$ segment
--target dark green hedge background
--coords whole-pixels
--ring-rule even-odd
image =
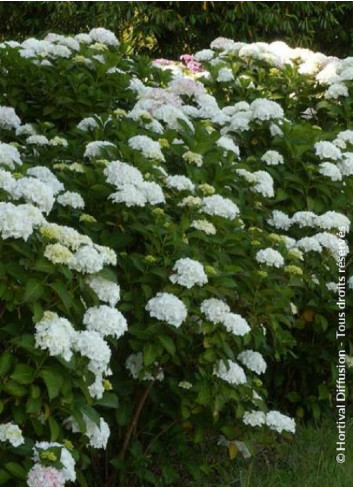
[[[13,39],[24,38],[32,35],[39,36],[48,32],[75,33],[99,26],[105,27],[115,32],[120,38],[128,42],[134,51],[167,57],[175,57],[185,52],[191,52],[207,47],[214,38],[223,36],[242,41],[271,41],[279,39],[286,41],[290,46],[302,46],[340,56],[353,55],[353,3],[349,2],[324,1],[316,2],[309,1],[281,2],[245,2],[241,1],[227,2],[181,2],[177,1],[161,2],[90,2],[82,1],[40,2],[0,2],[0,38],[5,39]]]

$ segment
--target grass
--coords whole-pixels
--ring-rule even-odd
[[[278,487],[288,486],[339,487],[352,487],[353,483],[353,421],[351,418],[346,427],[346,461],[343,465],[336,462],[336,449],[337,433],[335,420],[328,420],[319,426],[311,425],[299,427],[293,443],[287,446],[283,445],[276,455],[266,452],[259,453],[250,463],[238,462],[235,468],[232,479],[226,485],[245,487],[251,486]]]
[[[336,463],[336,444],[337,438],[336,419],[328,418],[317,425],[313,422],[297,426],[296,434],[291,442],[282,441],[275,449],[262,449],[252,458],[245,460],[240,454],[233,460],[229,459],[228,449],[218,444],[218,439],[212,438],[198,445],[188,445],[182,453],[178,452],[176,443],[175,448],[163,449],[163,441],[155,450],[153,460],[150,460],[155,479],[154,486],[175,487],[192,487],[196,486],[213,487],[353,487],[353,419],[351,415],[347,418],[346,431],[346,462],[342,464]],[[133,486],[144,486],[146,481],[135,475]]]

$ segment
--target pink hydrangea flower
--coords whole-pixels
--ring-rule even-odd
[[[192,73],[201,72],[203,71],[203,67],[202,64],[197,61],[196,60],[193,56],[188,54],[180,55],[180,59]]]
[[[27,479],[27,485],[30,487],[63,487],[65,484],[65,478],[62,472],[52,467],[44,467],[37,463],[31,468],[28,474]]]

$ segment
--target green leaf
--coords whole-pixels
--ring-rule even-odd
[[[40,396],[41,392],[39,386],[33,384],[33,385],[30,386],[30,395],[32,399],[38,399]]]
[[[43,316],[44,311],[40,304],[35,302],[32,307],[33,317],[33,322],[36,323],[40,321]]]
[[[150,365],[154,362],[158,355],[158,351],[155,344],[147,343],[146,345],[145,343],[143,350],[143,354],[144,364],[146,367]]]
[[[56,292],[62,301],[67,311],[70,311],[71,307],[72,307],[73,301],[71,296],[67,290],[67,287],[61,282],[58,281],[53,284],[50,285],[52,289]]]
[[[0,356],[0,377],[4,376],[9,370],[11,367],[13,357],[12,356],[9,352],[5,352],[1,355]]]
[[[47,389],[49,395],[49,399],[51,400],[58,396],[60,392],[62,386],[64,382],[64,378],[62,374],[56,369],[51,368],[47,368],[40,371],[39,376],[43,379]]]
[[[55,269],[54,265],[44,258],[39,258],[35,263],[32,268],[34,269],[32,270],[37,270],[46,273],[52,273],[56,270]]]
[[[173,339],[168,336],[164,335],[158,336],[158,338],[159,341],[165,349],[166,350],[173,356],[175,355],[176,349]]]
[[[27,472],[20,464],[13,462],[9,462],[4,465],[4,466],[7,471],[13,476],[22,480],[25,480],[27,476]]]
[[[36,280],[35,279],[31,279],[26,282],[23,299],[24,302],[36,302],[43,295],[44,291],[45,290],[43,285]]]
[[[285,397],[292,403],[296,403],[300,401],[302,397],[301,396],[298,392],[292,391],[293,392],[289,392]]]
[[[112,408],[118,408],[119,406],[119,401],[118,397],[115,393],[109,392],[105,392],[102,398],[95,402],[95,405],[100,406],[102,406]]]
[[[26,403],[26,413],[31,414],[37,413],[40,411],[42,403],[40,398],[28,398],[28,399]]]
[[[59,438],[61,431],[60,425],[58,423],[52,416],[49,416],[48,420],[50,429],[50,441],[53,442],[57,440]]]
[[[4,470],[0,469],[0,486],[3,487],[7,481],[11,478],[10,474]]]
[[[89,487],[89,484],[86,479],[82,471],[78,470],[76,470],[77,483],[78,482],[81,488],[82,487]]]
[[[14,337],[13,343],[18,346],[24,349],[33,353],[35,352],[39,353],[38,352],[35,348],[35,342],[33,334],[24,334],[20,336],[15,338]]]
[[[8,393],[16,397],[21,397],[27,394],[27,389],[23,386],[19,384],[15,381],[14,380],[10,380],[3,386],[3,390]]]
[[[31,384],[33,381],[35,373],[35,370],[31,367],[25,364],[17,364],[14,371],[11,375],[11,378],[20,384],[26,385],[27,384]]]
[[[88,405],[85,401],[80,401],[75,403],[75,408],[77,408],[91,420],[96,424],[99,426],[100,424],[100,416],[98,412],[92,407]]]

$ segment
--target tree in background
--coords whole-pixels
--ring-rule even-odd
[[[51,31],[66,33],[76,32],[97,26],[103,26],[112,30],[122,39],[126,40],[134,51],[173,57],[186,51],[190,52],[207,46],[216,36],[223,36],[246,42],[282,40],[291,45],[302,46],[312,49],[343,56],[350,55],[352,51],[353,29],[353,5],[349,2],[241,2],[181,2],[177,1],[161,2],[49,2],[0,2],[0,36],[4,39],[41,35]]]

